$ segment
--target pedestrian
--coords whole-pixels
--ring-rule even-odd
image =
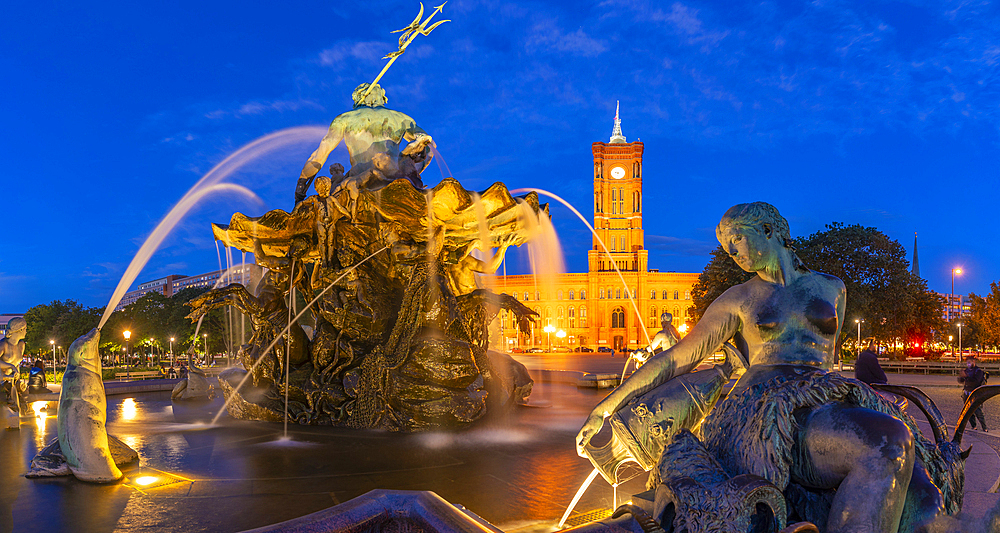
[[[887,377],[880,365],[877,355],[874,350],[874,343],[870,342],[862,352],[858,356],[855,366],[855,374],[857,379],[869,385],[876,383],[883,384],[888,383]]]
[[[966,358],[966,368],[959,374],[958,381],[963,384],[963,401],[967,401],[970,394],[979,387],[985,384],[988,379],[988,373],[984,372],[981,368],[977,366],[977,361],[975,356],[971,355]],[[970,420],[970,425],[974,430],[976,427],[976,419],[978,419],[983,431],[988,433],[981,405],[973,414]]]

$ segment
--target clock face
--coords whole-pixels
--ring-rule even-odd
[[[616,179],[622,179],[625,175],[625,170],[621,167],[614,167],[611,171],[611,176]]]

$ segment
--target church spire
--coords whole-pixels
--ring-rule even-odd
[[[915,231],[914,238],[913,257],[911,271],[912,274],[919,278],[920,277],[919,268],[919,261],[917,247],[917,234]]]
[[[616,101],[616,112],[614,122],[613,132],[609,142],[613,143],[625,143],[627,142],[621,131],[619,113],[619,108],[620,102]]]

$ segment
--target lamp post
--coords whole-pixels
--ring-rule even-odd
[[[548,324],[542,329],[547,335],[548,352],[551,352],[551,335],[555,330],[554,326]]]
[[[173,344],[176,338],[172,337],[171,336],[169,340],[170,342],[171,368],[175,365],[176,361],[173,350]]]
[[[563,339],[567,336],[567,332],[561,329],[560,329],[556,331],[556,335],[559,340]]]
[[[951,269],[952,279],[951,293],[948,308],[948,314],[947,312],[949,323],[953,317],[951,312],[954,300],[955,293],[954,288],[954,282],[956,274],[961,275],[963,272],[961,268],[956,267],[956,268]]]
[[[53,382],[55,381],[56,363],[57,365],[55,350],[54,340],[50,340],[50,346],[52,351],[53,359]]]
[[[958,340],[959,356],[960,360],[961,358],[964,354],[962,350],[962,324],[961,322],[957,323],[957,324],[959,331]]]
[[[208,355],[207,346],[207,333],[203,334],[203,349],[205,353],[205,357],[204,364],[208,364],[208,358],[207,360]]]
[[[131,334],[130,330],[126,330],[122,333],[126,342],[126,353],[125,357],[126,359],[125,363],[126,369],[126,374],[127,380],[129,377],[129,370],[128,361],[130,354],[129,345],[129,341]]]

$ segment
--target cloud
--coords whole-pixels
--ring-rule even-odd
[[[233,108],[229,109],[218,109],[204,113],[203,117],[213,120],[218,120],[230,117],[233,118],[239,118],[262,115],[266,113],[276,112],[278,113],[299,111],[308,108],[322,110],[326,109],[322,105],[314,101],[307,99],[294,99],[296,100],[251,101],[237,105]]]
[[[319,53],[316,60],[320,65],[338,70],[345,68],[358,62],[371,63],[381,62],[383,57],[387,54],[394,51],[397,47],[387,42],[381,41],[369,41],[361,42],[341,41]]]
[[[608,47],[604,41],[592,38],[582,28],[578,28],[575,32],[567,33],[556,25],[553,20],[543,20],[536,23],[532,28],[525,42],[526,49],[530,52],[543,52],[547,50],[553,50],[583,57],[594,57],[607,51]]]

